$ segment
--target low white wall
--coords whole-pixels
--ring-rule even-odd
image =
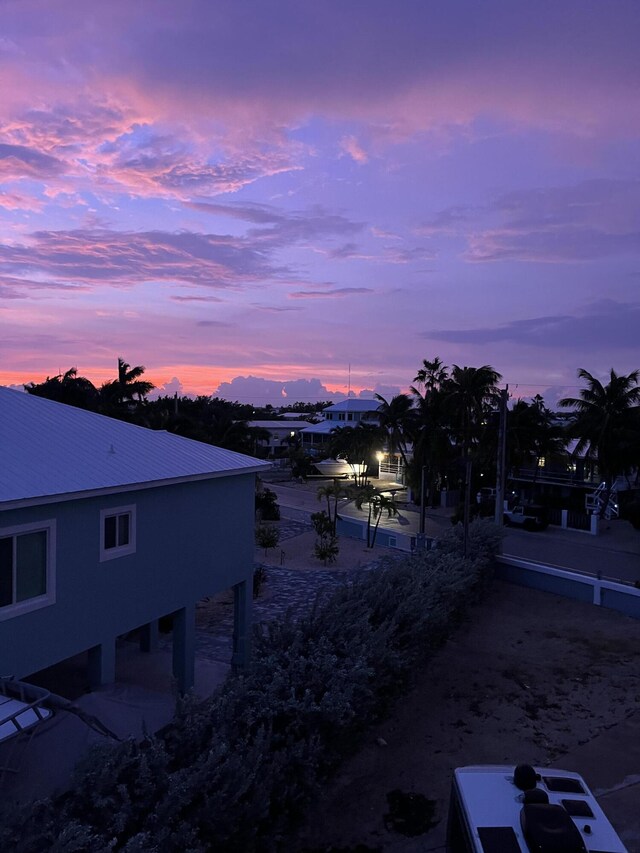
[[[499,578],[521,585],[535,588],[616,610],[632,617],[640,619],[640,589],[630,585],[600,578],[576,571],[571,571],[515,557],[501,555],[496,558],[496,573]]]

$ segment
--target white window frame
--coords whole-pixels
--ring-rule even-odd
[[[100,510],[100,527],[99,531],[100,553],[99,561],[102,562],[128,555],[135,553],[136,549],[136,505],[123,506],[104,509]],[[109,548],[105,548],[105,521],[108,517],[124,515],[126,514],[130,515],[129,532],[129,542],[125,545]]]
[[[43,531],[47,533],[46,566],[46,592],[42,595],[0,607],[0,622],[56,603],[56,519],[50,519],[46,520],[4,528],[0,528],[0,537],[13,537],[24,534]]]

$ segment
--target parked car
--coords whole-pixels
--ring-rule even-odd
[[[548,525],[548,515],[545,507],[537,506],[528,506],[520,504],[513,507],[511,509],[505,508],[503,512],[503,520],[505,525],[511,525],[520,526],[527,530],[537,531],[538,530],[544,530]]]

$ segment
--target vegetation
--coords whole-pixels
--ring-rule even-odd
[[[274,548],[278,545],[280,537],[280,531],[273,525],[268,525],[260,524],[256,527],[255,536],[256,545],[264,549],[266,558],[268,549]]]
[[[586,454],[587,458],[597,462],[600,477],[605,483],[607,488],[602,505],[607,506],[611,489],[617,476],[625,474],[632,468],[640,466],[640,383],[640,369],[626,375],[618,375],[612,368],[608,384],[604,385],[585,369],[579,369],[578,375],[586,384],[578,398],[565,398],[559,401],[560,406],[574,410],[569,426],[569,434],[577,439],[574,455]]]
[[[255,496],[255,510],[260,521],[276,521],[280,519],[280,508],[277,502],[277,496],[275,492],[266,487],[262,486],[261,482],[258,477],[258,486]]]
[[[335,532],[335,524],[331,517],[324,510],[311,515],[311,521],[317,536],[314,548],[313,555],[324,563],[325,566],[336,561],[339,551],[338,539]]]
[[[73,789],[59,798],[39,801],[31,808],[7,813],[0,829],[0,849],[23,853],[50,850],[136,853],[221,850],[248,853],[273,850],[279,837],[300,817],[307,803],[347,754],[356,749],[368,727],[388,712],[396,698],[410,687],[413,673],[450,635],[467,607],[483,593],[491,574],[492,557],[501,532],[488,523],[470,525],[468,558],[462,559],[459,532],[451,531],[438,551],[424,552],[374,572],[363,573],[298,622],[273,623],[256,637],[252,671],[244,677],[231,677],[220,692],[202,703],[191,697],[182,702],[173,723],[160,735],[96,750],[78,772]]]
[[[259,453],[258,442],[268,436],[265,430],[249,427],[247,422],[253,415],[253,407],[205,396],[194,398],[184,397],[163,397],[150,401],[147,396],[154,387],[152,383],[142,379],[145,369],[142,365],[132,367],[122,359],[118,358],[116,378],[97,388],[85,377],[79,376],[76,367],[54,377],[47,377],[42,383],[30,383],[24,386],[28,393],[155,429],[161,429],[238,452],[253,454]]]
[[[336,478],[331,483],[318,487],[317,497],[319,501],[326,500],[327,509],[326,513],[330,523],[331,528],[330,532],[334,536],[336,535],[338,512],[338,504],[340,499],[348,496],[348,490]]]
[[[329,456],[336,458],[343,458],[354,467],[354,479],[356,486],[362,487],[367,484],[370,469],[374,452],[382,448],[384,439],[379,426],[372,424],[359,422],[356,427],[338,427],[332,430],[332,436],[329,446]]]

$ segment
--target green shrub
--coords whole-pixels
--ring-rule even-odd
[[[303,812],[306,805],[345,756],[357,748],[366,729],[387,712],[395,699],[410,686],[412,673],[448,637],[466,607],[481,594],[490,574],[499,532],[488,522],[474,522],[470,529],[468,558],[461,559],[460,531],[453,529],[443,539],[438,550],[416,554],[400,562],[390,561],[380,570],[362,573],[327,600],[317,602],[310,615],[295,622],[291,617],[256,630],[252,670],[247,675],[231,677],[219,692],[202,703],[190,696],[180,702],[174,721],[160,734],[138,744],[131,742],[94,751],[84,763],[70,792],[56,799],[39,802],[30,809],[7,815],[0,831],[0,849],[24,853],[40,851],[123,851],[133,853],[223,850],[227,853],[276,850],[277,840]]]
[[[324,535],[316,540],[314,547],[314,556],[323,562],[325,566],[334,563],[337,559],[339,551],[338,537],[331,535]]]
[[[261,524],[256,527],[255,534],[255,541],[258,546],[264,549],[266,555],[268,549],[276,547],[279,543],[280,535],[279,529],[272,525],[265,525]]]
[[[258,518],[264,521],[276,521],[280,519],[280,508],[277,502],[277,496],[275,492],[265,487],[255,493],[255,509],[258,514]]]

